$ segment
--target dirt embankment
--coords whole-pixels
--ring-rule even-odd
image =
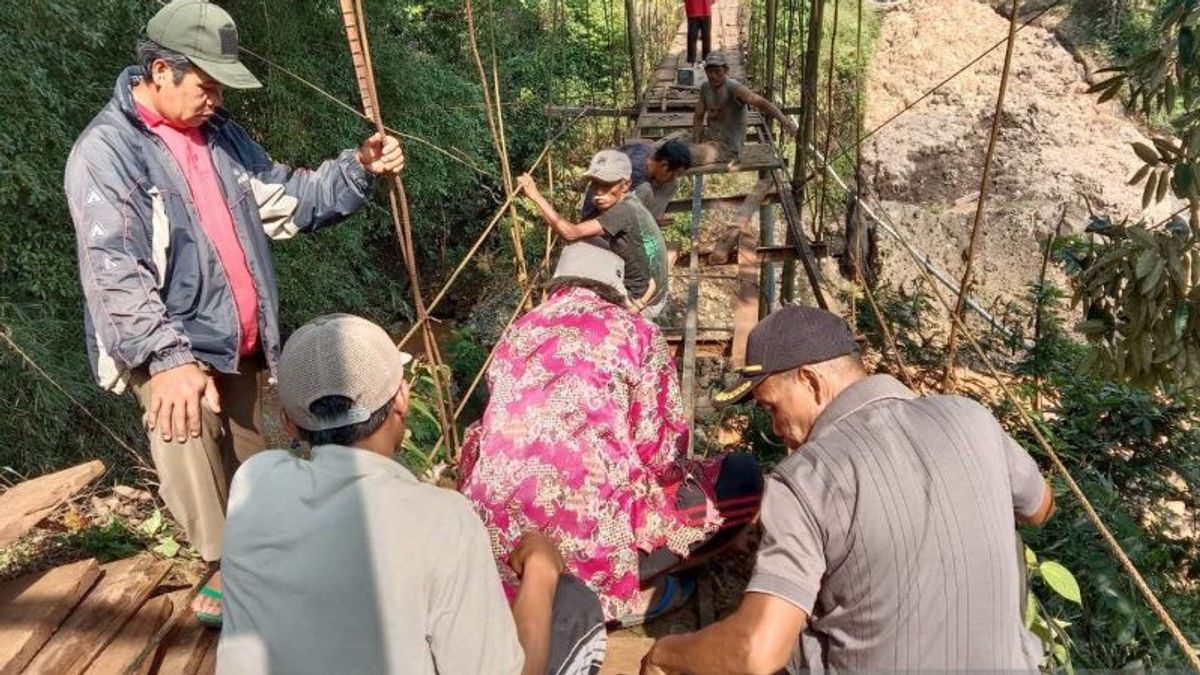
[[[1085,195],[1097,212],[1136,219],[1141,217],[1141,186],[1129,186],[1126,181],[1140,166],[1129,145],[1146,137],[1115,103],[1097,104],[1095,95],[1086,94],[1085,71],[1053,32],[1057,18],[1050,13],[1018,34],[986,211],[974,295],[987,306],[1018,299],[1037,275],[1040,263],[1038,240],[1053,230],[1064,205],[1069,206],[1066,231],[1076,231],[1086,223]],[[1002,46],[865,142],[864,169],[869,188],[896,226],[954,278],[960,276],[979,188],[984,156],[1005,53]],[[973,0],[911,0],[885,14],[869,84],[866,129],[873,129],[1005,36],[1008,22],[987,4]],[[916,267],[896,242],[881,234],[884,280],[906,286],[919,276]],[[1162,219],[1178,206],[1169,200],[1146,211],[1147,219]]]

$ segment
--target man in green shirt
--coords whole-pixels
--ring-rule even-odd
[[[665,240],[653,216],[636,196],[630,193],[632,169],[630,158],[619,150],[601,150],[594,156],[584,177],[589,181],[597,212],[594,217],[579,223],[574,223],[560,215],[542,194],[531,176],[522,173],[517,182],[537,207],[546,223],[564,240],[568,242],[591,238],[598,245],[611,250],[625,261],[625,284],[632,307],[647,318],[656,318],[666,305],[668,272]]]

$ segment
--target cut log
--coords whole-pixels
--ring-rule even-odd
[[[0,495],[0,548],[8,546],[48,516],[58,507],[81,490],[104,472],[104,463],[97,460],[21,483]]]
[[[174,609],[172,598],[167,595],[160,595],[145,602],[141,607],[85,671],[89,675],[146,675],[150,670],[153,660],[147,659],[133,668],[129,668],[155,634],[170,618]]]
[[[14,675],[22,671],[101,575],[100,567],[93,558],[10,581],[0,588],[0,610],[5,618],[0,623],[0,675]]]
[[[184,614],[177,623],[174,629],[164,640],[165,648],[161,651],[153,672],[159,675],[196,675],[210,650],[215,652],[219,632],[201,625],[191,611],[185,595]]]
[[[27,672],[51,675],[77,675],[85,670],[136,612],[173,566],[170,561],[158,561],[148,554],[103,565],[104,575],[93,590],[62,624],[59,629],[29,665]]]

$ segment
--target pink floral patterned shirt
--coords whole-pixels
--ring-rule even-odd
[[[467,432],[462,458],[460,487],[487,526],[504,585],[512,598],[517,582],[506,561],[523,534],[533,527],[545,531],[557,541],[570,571],[597,593],[609,620],[633,612],[639,586],[637,552],[664,547],[685,556],[690,546],[717,529],[720,522],[710,496],[701,519],[676,509],[674,495],[680,483],[714,471],[715,463],[683,459],[689,431],[684,421],[676,371],[665,340],[657,326],[635,313],[605,301],[590,290],[570,286],[556,291],[547,301],[516,321],[502,337],[487,375],[491,398],[482,419]]]

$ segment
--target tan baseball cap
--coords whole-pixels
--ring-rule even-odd
[[[306,431],[333,429],[363,422],[397,395],[404,379],[404,368],[413,358],[398,349],[388,334],[379,326],[363,318],[348,314],[329,314],[314,319],[297,330],[285,344],[279,365],[278,391],[283,410],[291,421]],[[352,401],[351,408],[338,419],[319,419],[312,414],[310,406],[317,400],[329,396],[346,397]]]
[[[261,88],[261,83],[238,59],[238,30],[231,16],[218,6],[206,0],[173,0],[161,9],[151,18],[146,27],[146,37],[165,48],[181,53],[193,64],[223,85],[239,89]]]
[[[632,174],[632,167],[629,157],[619,150],[607,149],[598,152],[593,156],[588,168],[583,177],[609,183],[624,179],[630,179]]]

